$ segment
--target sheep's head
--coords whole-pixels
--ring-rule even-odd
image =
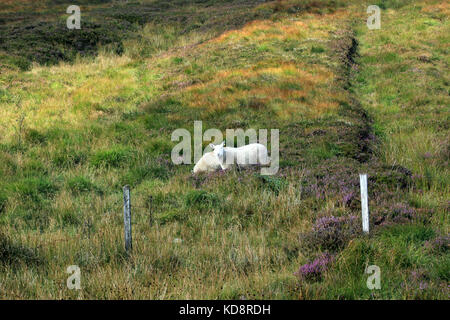
[[[222,144],[216,145],[210,144],[209,146],[213,149],[213,153],[218,157],[219,161],[223,159],[224,157],[224,150],[225,142],[220,143]]]

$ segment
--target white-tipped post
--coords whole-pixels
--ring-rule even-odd
[[[368,197],[367,178],[367,174],[360,174],[360,179],[361,197],[362,219],[362,224],[363,232],[368,234],[369,232],[369,218]]]

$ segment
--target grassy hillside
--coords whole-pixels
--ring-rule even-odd
[[[448,5],[443,1],[378,1],[382,10],[382,30],[368,30],[365,24],[367,5],[356,1],[244,1],[112,1],[80,1],[83,16],[81,32],[65,30],[65,1],[4,3],[0,7],[0,178],[0,298],[98,299],[237,299],[241,298],[304,299],[448,299],[450,264],[448,225],[449,194],[448,85]],[[274,176],[261,176],[256,169],[191,176],[192,166],[171,164],[170,154],[175,142],[171,142],[171,132],[180,127],[193,132],[194,120],[203,120],[203,129],[280,129],[280,171]],[[134,251],[129,256],[123,250],[122,185],[132,187]],[[372,235],[360,234],[359,175],[368,172]],[[66,288],[67,266],[80,265],[83,290],[71,291]],[[372,291],[366,287],[366,265],[379,265],[383,289]]]

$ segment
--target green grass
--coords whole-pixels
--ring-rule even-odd
[[[444,44],[449,40],[447,33],[449,24],[435,16],[432,5],[418,4],[410,8],[403,8],[385,18],[384,32],[374,33],[363,32],[360,63],[367,67],[357,76],[357,87],[363,99],[363,103],[375,118],[377,123],[377,132],[382,142],[377,152],[386,164],[395,163],[408,168],[416,175],[415,183],[416,191],[422,191],[434,199],[436,204],[447,202],[449,190],[448,149],[449,143],[446,125],[449,115],[448,76],[444,71],[448,62],[448,52]],[[438,57],[432,62],[427,62],[428,57]],[[420,33],[413,29],[419,26],[423,27]],[[427,41],[419,40],[427,34]],[[397,32],[388,32],[394,28]],[[431,32],[434,36],[428,36]]]
[[[444,70],[448,64],[448,6],[442,1],[382,1],[382,30],[370,31],[364,25],[366,7],[356,1],[200,1],[196,2],[145,0],[126,5],[115,2],[82,2],[86,18],[85,40],[93,41],[82,54],[74,46],[80,35],[64,40],[65,3],[53,1],[29,11],[30,1],[1,5],[1,30],[15,30],[0,46],[0,266],[1,298],[20,299],[240,299],[418,299],[448,299],[449,252],[445,247],[432,244],[448,234],[448,77]],[[175,166],[170,160],[172,131],[184,127],[192,134],[195,120],[203,120],[203,130],[216,127],[224,133],[227,128],[280,129],[280,170],[275,176],[261,176],[255,168],[191,176],[192,165]],[[358,173],[368,172],[372,232],[369,237],[336,229],[335,239],[345,239],[333,253],[334,261],[320,279],[303,282],[293,274],[300,266],[316,258],[322,249],[303,242],[301,235],[310,232],[318,218],[360,216]],[[134,251],[128,256],[123,249],[122,186],[131,185]],[[377,265],[381,268],[382,290],[370,291],[366,285],[365,265]],[[76,264],[82,269],[81,292],[66,289],[67,267]],[[45,33],[26,31],[42,20]],[[125,26],[119,33],[109,26]],[[18,49],[32,39],[25,51]]]

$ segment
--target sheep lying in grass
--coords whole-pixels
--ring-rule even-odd
[[[270,158],[267,149],[263,144],[255,143],[240,147],[236,148],[230,147],[224,147],[225,143],[223,141],[220,145],[216,145],[210,144],[210,147],[213,148],[213,152],[219,160],[220,166],[224,171],[234,165],[236,165],[240,167],[244,167],[252,165],[268,165],[270,162]]]
[[[256,143],[236,148],[224,147],[225,143],[218,145],[209,144],[213,151],[208,153],[205,153],[194,167],[192,172],[195,174],[203,172],[213,172],[219,170],[219,169],[226,170],[234,165],[238,165],[240,167],[244,167],[252,165],[268,165],[270,162],[267,149],[264,145]]]
[[[215,152],[208,152],[203,155],[194,167],[192,172],[195,174],[203,172],[211,172],[219,170],[221,167],[218,157],[213,153]]]

